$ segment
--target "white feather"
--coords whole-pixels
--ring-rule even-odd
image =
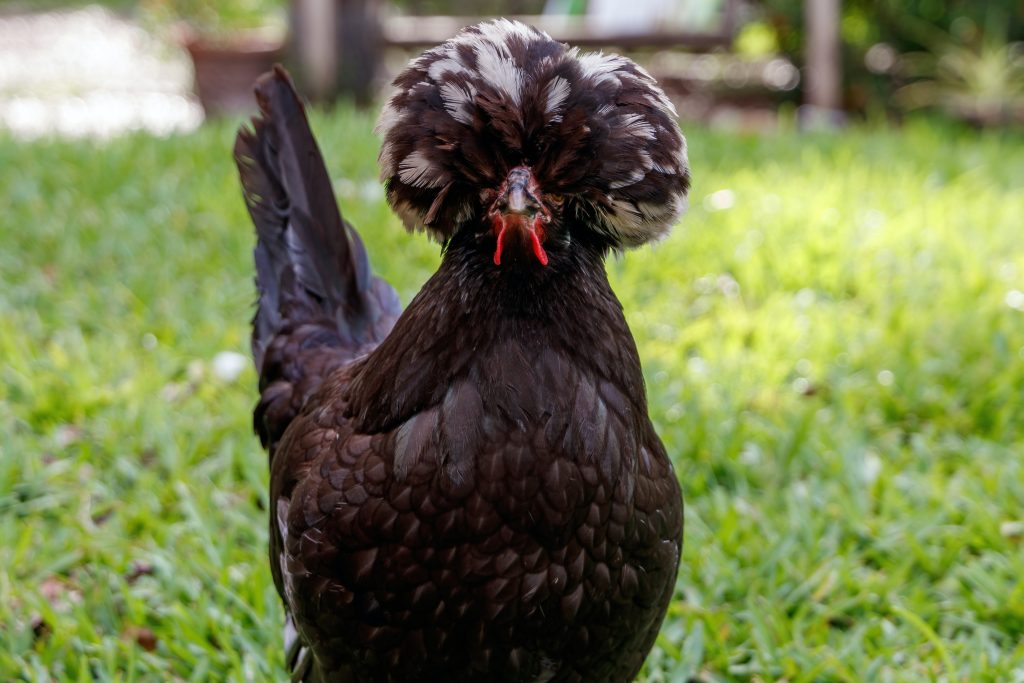
[[[657,162],[653,162],[652,169],[653,170],[659,173],[667,175],[674,175],[678,173],[678,169],[674,166],[665,166]]]
[[[481,42],[476,46],[477,62],[477,69],[483,81],[489,83],[507,95],[517,108],[521,103],[523,78],[523,73],[508,54],[504,45],[497,45],[487,42]]]
[[[620,78],[614,73],[628,63],[624,58],[616,55],[606,55],[600,52],[583,54],[578,57],[578,62],[585,78],[593,79],[595,85],[606,83],[617,85],[621,83]]]
[[[636,113],[621,115],[616,119],[614,125],[630,135],[652,141],[655,137],[655,129],[646,119],[642,114]]]
[[[550,115],[560,109],[571,93],[571,87],[569,83],[565,78],[559,76],[548,82],[545,110],[545,114]]]
[[[447,181],[446,174],[443,170],[436,167],[422,152],[417,150],[401,161],[398,167],[399,177],[403,183],[417,187],[439,187]]]
[[[617,228],[617,232],[624,235],[633,234],[640,230],[642,223],[642,216],[639,209],[636,204],[631,201],[619,199],[613,199],[612,204],[612,213],[608,216],[611,220],[613,228]]]
[[[615,55],[606,55],[601,52],[583,53],[578,57],[578,61],[585,75],[590,76],[594,76],[614,71],[625,65],[625,61],[622,57]]]
[[[460,122],[469,125],[472,121],[471,107],[476,96],[475,88],[471,85],[467,85],[468,90],[454,83],[444,83],[440,88],[440,94],[446,110],[453,118]]]
[[[646,176],[645,170],[641,168],[636,168],[631,171],[629,176],[623,179],[609,183],[609,187],[612,189],[618,189],[632,185],[633,185],[643,180]]]
[[[449,57],[437,60],[431,64],[427,71],[429,78],[436,82],[441,80],[444,75],[449,73],[456,74],[461,74],[468,73],[469,69],[462,63],[453,57],[458,53],[455,51],[447,51]]]
[[[525,42],[550,38],[545,34],[534,30],[521,22],[501,18],[494,21],[483,23],[477,26],[481,35],[493,42],[499,44],[507,43],[510,38],[516,37]]]

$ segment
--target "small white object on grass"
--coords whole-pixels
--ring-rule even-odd
[[[1005,296],[1004,300],[1007,306],[1016,310],[1024,311],[1024,292],[1017,290],[1010,290]]]
[[[212,372],[219,379],[226,382],[233,382],[239,377],[249,362],[248,358],[244,355],[233,351],[222,351],[215,355],[212,361]]]
[[[736,194],[730,189],[722,189],[708,195],[704,198],[703,203],[705,210],[711,212],[727,210],[733,207],[736,201]]]
[[[1012,521],[1005,521],[1000,524],[1000,533],[1004,538],[1017,539],[1024,537],[1024,520],[1014,520]]]
[[[864,456],[862,468],[862,473],[863,479],[866,484],[871,485],[877,481],[878,477],[882,470],[883,466],[882,460],[878,454],[869,450]]]

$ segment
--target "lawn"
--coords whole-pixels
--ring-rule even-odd
[[[653,417],[675,461],[687,503],[687,534],[677,593],[643,681],[1024,681],[1024,221],[1024,137],[915,121],[900,131],[864,128],[814,137],[787,132],[761,137],[688,129],[695,179],[690,212],[668,241],[609,263],[644,360]],[[106,143],[0,142],[0,681],[281,680],[280,611],[266,557],[266,459],[249,427],[256,377],[247,365],[237,378],[216,359],[223,351],[245,353],[253,302],[251,233],[230,157],[234,124],[224,123],[172,140],[135,136]],[[402,231],[377,187],[372,118],[345,110],[314,118],[347,216],[362,230],[375,267],[409,299],[438,262],[438,247]]]

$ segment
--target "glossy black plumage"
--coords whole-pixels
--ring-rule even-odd
[[[252,132],[241,131],[235,152],[257,234],[256,263],[260,299],[253,330],[253,348],[261,380],[255,424],[271,458],[271,567],[289,617],[295,677],[307,681],[628,681],[636,674],[653,642],[674,587],[682,533],[682,503],[672,466],[649,420],[638,353],[604,271],[604,256],[616,245],[608,229],[591,229],[574,215],[561,215],[549,227],[547,267],[514,255],[497,267],[491,259],[496,239],[477,214],[446,228],[443,264],[403,313],[388,285],[371,275],[359,237],[337,214],[327,176],[304,114],[283,70],[263,77],[256,90],[262,113]]]

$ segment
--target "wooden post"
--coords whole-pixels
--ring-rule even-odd
[[[804,0],[806,36],[805,61],[806,86],[805,95],[807,104],[825,114],[839,111],[842,105],[840,39],[841,0]]]
[[[335,51],[338,66],[335,82],[338,94],[353,97],[358,104],[366,105],[372,102],[375,79],[381,65],[383,50],[380,8],[378,0],[334,0],[336,9],[335,34],[336,38]]]
[[[328,100],[335,94],[335,84],[337,77],[337,67],[335,45],[335,0],[292,0],[293,39],[292,53],[300,67],[300,79],[306,92],[315,100]]]

